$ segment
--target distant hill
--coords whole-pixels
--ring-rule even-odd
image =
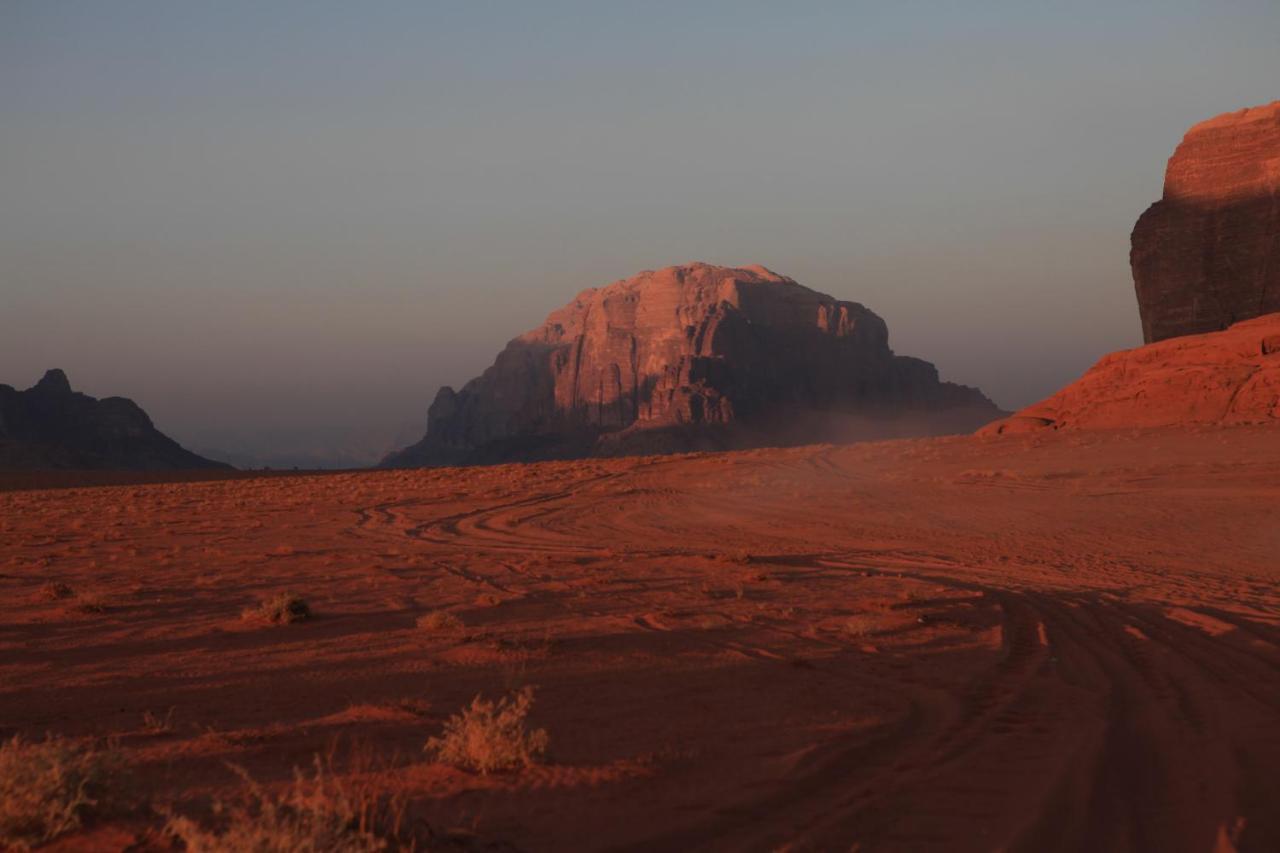
[[[194,451],[210,458],[225,461],[243,470],[282,469],[298,468],[304,470],[368,468],[374,466],[392,447],[402,447],[418,439],[425,430],[425,423],[419,422],[405,425],[369,424],[339,426],[322,424],[297,425],[274,427],[203,425],[188,428],[180,434],[184,444]]]
[[[145,412],[131,400],[117,396],[99,399],[73,391],[63,370],[49,370],[36,385],[23,391],[0,383],[0,469],[78,469],[161,470],[228,469],[232,467],[192,453],[157,430]]]

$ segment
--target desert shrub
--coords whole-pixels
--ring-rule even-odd
[[[100,593],[90,593],[77,596],[70,609],[80,613],[89,614],[105,613],[108,609],[108,598],[104,595]]]
[[[884,629],[884,619],[874,614],[858,614],[849,617],[844,624],[845,632],[856,637],[868,637]]]
[[[465,626],[459,617],[447,611],[438,610],[423,615],[416,620],[416,627],[431,631],[448,631],[459,630]]]
[[[75,596],[74,590],[68,584],[60,582],[47,582],[41,588],[41,593],[47,600],[64,600]]]
[[[546,750],[549,738],[545,729],[527,730],[525,721],[533,702],[533,687],[526,687],[494,702],[476,696],[470,706],[447,720],[441,737],[431,737],[424,748],[434,754],[439,761],[487,774],[491,771],[531,766]]]
[[[173,731],[173,724],[172,719],[176,708],[171,706],[163,717],[158,716],[149,710],[145,711],[143,717],[143,730],[150,734],[159,734],[168,733]]]
[[[16,736],[0,745],[0,847],[7,849],[26,849],[80,828],[87,817],[109,811],[122,803],[121,785],[124,779],[124,765],[121,753],[113,747],[99,749],[52,735],[41,741],[28,741]]]
[[[244,619],[265,621],[275,624],[285,624],[303,621],[311,617],[312,613],[309,604],[300,596],[290,592],[281,592],[265,600],[255,607],[248,608],[241,614]]]
[[[294,853],[362,853],[398,849],[402,846],[400,835],[404,806],[402,799],[384,796],[370,788],[345,784],[317,758],[311,776],[296,770],[292,783],[277,795],[266,790],[239,767],[231,766],[244,782],[244,794],[233,804],[215,803],[215,826],[208,828],[182,815],[170,814],[164,831],[193,853]]]

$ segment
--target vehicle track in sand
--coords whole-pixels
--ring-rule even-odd
[[[438,471],[383,472],[0,494],[0,734],[119,736],[143,768],[142,781],[193,807],[230,780],[224,762],[242,763],[267,782],[282,782],[341,732],[368,740],[380,755],[407,756],[381,777],[409,798],[416,819],[509,840],[521,849],[970,851],[1280,850],[1280,513],[1280,451],[1272,431],[1062,437],[1052,442],[959,439]],[[552,734],[546,766],[482,778],[423,760],[421,744],[470,699],[527,683],[538,687],[535,723]],[[311,623],[276,628],[245,623],[240,611],[280,588],[302,592],[315,607]],[[103,603],[85,612],[40,592],[55,580]],[[177,731],[139,732],[140,718],[176,706]],[[441,630],[418,626],[437,609],[456,615],[462,626]]]
[[[1280,849],[1280,635],[1280,627],[1226,610],[1191,611],[1220,626],[1216,634],[1170,617],[1161,602],[1125,601],[1126,591],[1049,588],[1032,577],[997,586],[984,581],[989,572],[943,546],[936,553],[903,547],[845,550],[857,537],[841,530],[828,504],[798,506],[788,492],[798,484],[823,493],[847,494],[861,480],[838,448],[823,448],[777,460],[733,488],[667,490],[646,484],[654,470],[632,471],[630,490],[616,490],[611,475],[584,476],[543,494],[481,506],[418,524],[397,518],[396,531],[421,542],[488,552],[579,558],[609,550],[634,557],[662,555],[677,541],[681,551],[714,557],[734,543],[747,543],[753,565],[804,552],[806,565],[904,577],[983,597],[999,608],[1002,645],[996,664],[962,689],[941,690],[841,666],[840,655],[814,664],[857,685],[910,697],[910,712],[870,735],[824,744],[771,789],[680,829],[645,838],[627,849],[831,849],[854,838],[866,849],[909,850],[941,845],[958,850],[1139,850]],[[710,640],[706,643],[754,657],[780,659],[765,637],[753,642]],[[1047,493],[1051,482],[1004,479],[994,489]],[[618,595],[615,606],[644,610],[646,597]],[[649,615],[634,618],[643,630],[667,630]],[[1129,491],[1093,492],[1087,498],[1122,498]]]
[[[836,849],[856,838],[862,850],[1106,850],[1196,851],[1226,849],[1270,850],[1280,835],[1280,777],[1273,771],[1280,760],[1280,645],[1275,641],[1223,640],[1169,619],[1152,607],[1115,604],[1087,594],[1028,594],[986,589],[1000,604],[1004,642],[999,662],[964,690],[922,692],[916,684],[887,679],[874,686],[912,696],[912,713],[872,737],[826,744],[820,754],[763,796],[736,804],[732,811],[683,830],[649,838],[627,849]],[[847,675],[866,688],[866,673],[854,670]],[[1262,627],[1251,623],[1239,626],[1246,637]]]

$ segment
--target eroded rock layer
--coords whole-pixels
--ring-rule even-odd
[[[1210,424],[1280,424],[1280,312],[1234,324],[1226,331],[1181,337],[1105,356],[1080,379],[1049,398],[981,429],[980,433],[990,435],[1064,429],[1119,429]]]
[[[1280,103],[1276,103],[1223,115],[1192,127],[1168,162],[1163,196],[1140,217],[1131,235],[1131,262],[1145,341],[1150,343],[1177,336],[1222,330],[1241,320],[1280,310]]]
[[[422,442],[388,457],[387,465],[439,465],[753,446],[964,431],[1001,414],[978,390],[941,381],[932,364],[892,353],[884,320],[861,305],[822,295],[762,267],[729,268],[697,263],[642,273],[630,279],[580,293],[571,303],[552,313],[540,327],[511,341],[488,370],[459,391],[443,387],[430,407],[428,431]]]

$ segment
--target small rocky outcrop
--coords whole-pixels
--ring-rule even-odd
[[[73,391],[64,372],[56,369],[48,371],[36,385],[23,391],[0,383],[0,469],[31,469],[48,468],[145,470],[230,468],[192,453],[155,429],[147,414],[132,401],[121,397],[98,399]]]
[[[1173,337],[1222,330],[1239,321],[1280,310],[1280,100],[1271,104],[1222,115],[1190,128],[1167,165],[1163,196],[1142,215],[1132,232],[1130,257],[1145,342],[1150,343]]]
[[[451,465],[788,444],[969,431],[1003,413],[978,390],[941,381],[931,363],[893,354],[884,321],[866,307],[818,293],[762,267],[729,268],[696,263],[653,271],[582,293],[548,317],[543,325],[511,341],[488,370],[458,391],[442,387],[430,407],[427,433],[421,442],[387,457],[384,466]]]
[[[1105,356],[1080,379],[1049,398],[981,429],[979,434],[996,435],[1054,430],[1139,428],[1209,424],[1280,424],[1280,313],[1274,313],[1235,324],[1225,331],[1176,338]]]

